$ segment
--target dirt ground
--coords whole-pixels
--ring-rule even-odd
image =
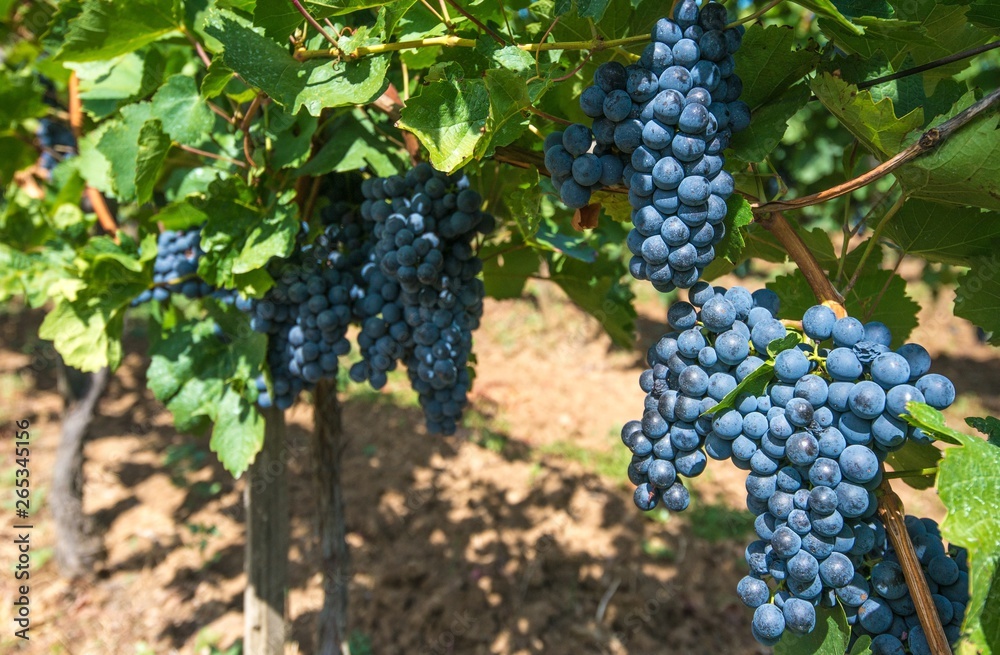
[[[483,327],[476,337],[477,377],[466,424],[454,438],[428,436],[404,376],[395,377],[381,394],[353,385],[344,392],[346,433],[352,436],[345,454],[345,485],[352,572],[349,619],[353,653],[538,654],[767,653],[750,637],[749,613],[734,596],[735,585],[743,573],[742,552],[753,530],[744,507],[743,472],[717,461],[694,483],[695,503],[685,514],[641,513],[633,506],[624,467],[629,459],[616,434],[624,421],[641,415],[640,354],[663,331],[664,305],[650,296],[641,299],[638,346],[632,351],[614,350],[595,322],[580,312],[555,288],[538,282],[525,300],[488,302]],[[0,423],[9,437],[14,419],[29,418],[32,424],[32,481],[41,509],[34,515],[31,642],[11,639],[9,627],[0,636],[0,652],[129,655],[226,652],[242,635],[243,542],[242,485],[220,468],[204,440],[175,432],[169,415],[145,388],[141,333],[130,338],[132,349],[102,400],[86,451],[85,509],[102,529],[108,558],[92,580],[71,582],[60,578],[51,557],[56,536],[44,500],[59,434],[61,400],[55,389],[50,347],[31,337],[30,316],[0,316]],[[288,598],[288,653],[314,653],[315,622],[322,600],[307,433],[313,423],[309,406],[302,402],[288,414],[292,519],[291,586]],[[980,344],[971,325],[951,317],[951,297],[933,299],[917,290],[925,314],[914,338],[936,354],[935,371],[950,375],[961,394],[948,419],[958,426],[963,416],[1000,412],[998,351]],[[0,528],[3,578],[0,606],[11,610],[12,521],[4,519]],[[933,492],[914,492],[897,484],[910,512],[941,518],[944,512]],[[0,462],[2,489],[12,489],[12,450],[5,445]],[[0,507],[12,517],[10,495],[5,491]]]

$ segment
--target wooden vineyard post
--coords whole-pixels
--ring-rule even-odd
[[[341,406],[337,397],[336,381],[321,381],[316,389],[313,452],[318,519],[318,526],[323,572],[324,603],[319,615],[316,654],[321,655],[350,655],[347,634],[348,583],[350,578],[346,534],[343,490],[341,475],[344,444]]]
[[[244,599],[245,624],[243,654],[248,655],[282,655],[284,650],[285,630],[285,603],[288,584],[289,520],[285,425],[283,411],[270,409],[263,412],[266,423],[263,447],[248,471],[244,496],[247,523],[245,565],[247,584]]]

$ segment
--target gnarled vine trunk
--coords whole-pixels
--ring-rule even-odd
[[[94,373],[84,373],[68,367],[60,359],[58,371],[60,388],[66,403],[54,468],[49,503],[54,518],[57,536],[55,547],[55,558],[62,576],[74,578],[90,574],[104,555],[103,543],[95,530],[92,519],[83,512],[83,446],[95,414],[97,404],[106,387],[109,375],[108,369],[104,368]]]

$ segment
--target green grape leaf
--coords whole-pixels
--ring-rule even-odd
[[[305,24],[305,19],[292,3],[285,0],[256,0],[253,11],[254,25],[263,28],[266,36],[278,42],[287,41],[297,27]],[[330,16],[334,13],[331,9],[306,0],[303,4],[314,18],[320,19]]]
[[[1000,123],[1000,114],[985,112],[944,141],[932,152],[918,158],[894,172],[909,196],[967,206],[971,206],[1000,210]],[[975,100],[971,91],[949,113],[931,124],[936,125],[971,105]]]
[[[871,95],[873,101],[877,103],[887,96],[892,100],[895,114],[899,119],[918,107],[922,107],[928,102],[921,77],[911,75],[872,86],[867,89]],[[824,68],[824,72],[833,73],[853,85],[865,82],[897,72],[890,63],[884,52],[878,50],[873,57],[865,58],[855,55],[829,62]],[[912,68],[914,64],[911,59],[906,59],[901,66],[900,70]]]
[[[171,145],[170,139],[162,130],[162,123],[158,120],[150,120],[143,125],[139,135],[138,148],[136,156],[135,185],[137,202],[141,204],[151,200],[155,184],[161,172]]]
[[[716,260],[735,265],[742,259],[746,244],[744,237],[745,228],[753,223],[754,217],[749,202],[741,194],[733,194],[727,200],[728,212],[724,222],[726,231],[722,241],[715,246]]]
[[[211,320],[188,320],[154,332],[147,384],[156,397],[167,405],[180,429],[197,429],[207,421],[214,423],[210,446],[227,469],[236,476],[240,475],[252,461],[262,442],[260,415],[240,391],[259,374],[266,351],[267,337],[250,329],[247,316],[232,308],[210,308]],[[216,329],[220,329],[225,338],[217,336]]]
[[[555,0],[554,11],[555,15],[561,15],[566,14],[575,9],[578,16],[582,18],[592,18],[596,23],[600,23],[612,0]]]
[[[70,21],[69,29],[56,56],[63,61],[90,61],[110,59],[137,50],[154,41],[179,34],[181,21],[174,11],[176,4],[160,0],[129,0],[125,2],[109,0],[84,0],[81,13]]]
[[[747,29],[740,49],[735,56],[737,73],[743,81],[744,86],[741,98],[753,109],[777,97],[811,71],[819,61],[819,53],[813,48],[795,50],[796,40],[794,31],[790,27],[773,26],[763,27],[758,24]]]
[[[47,109],[42,99],[42,88],[33,77],[21,74],[17,74],[9,70],[2,70],[0,74],[0,131],[10,130],[15,128],[17,124],[27,119],[41,117],[47,113]]]
[[[832,0],[833,3],[842,14],[849,18],[855,18],[863,16],[871,16],[881,18],[892,18],[894,11],[890,4],[884,0]]]
[[[161,122],[165,133],[175,142],[197,147],[208,140],[216,118],[209,108],[205,99],[200,96],[197,83],[193,77],[181,74],[170,76],[162,87],[157,91],[152,100],[152,116]]]
[[[240,75],[247,84],[261,90],[294,115],[303,107],[315,117],[325,108],[367,103],[381,95],[388,83],[386,75],[389,61],[388,55],[367,56],[353,61],[335,61],[328,59],[295,60],[284,46],[254,31],[246,21],[232,12],[220,11],[211,16],[205,28],[207,33],[219,40],[224,48],[222,59],[226,66]]]
[[[997,250],[997,245],[1000,241],[1000,215],[982,211],[976,208],[963,207],[910,198],[884,227],[884,235],[891,240],[904,252],[932,261],[967,267],[979,257],[986,257]]]
[[[216,453],[220,461],[229,472],[238,477],[249,467],[262,447],[264,438],[264,420],[254,405],[231,387],[227,387],[219,400],[218,411],[209,443],[211,450]]]
[[[773,340],[767,345],[767,353],[772,360],[781,352],[795,348],[798,344],[802,342],[802,338],[800,334],[796,332],[790,332],[783,337]]]
[[[864,35],[864,29],[848,20],[840,11],[833,0],[792,0],[797,4],[821,16],[825,17],[834,21],[843,28],[857,35]]]
[[[145,269],[144,261],[148,261],[148,253],[141,259],[136,256],[134,244],[126,239],[120,247],[107,236],[93,237],[79,252],[75,262],[78,278],[83,284],[79,286],[63,286],[63,290],[72,294],[59,296],[53,309],[48,313],[39,329],[39,336],[52,342],[67,364],[83,371],[96,371],[106,366],[115,369],[122,359],[122,336],[125,313],[132,299],[151,284],[151,276]]]
[[[736,399],[744,394],[757,396],[763,393],[774,377],[773,363],[765,362],[747,376],[717,404],[703,413],[702,416],[712,415],[718,412],[735,407]]]
[[[921,443],[911,439],[906,442],[901,449],[890,452],[886,458],[886,463],[896,471],[909,471],[933,468],[937,466],[942,456],[940,448],[932,443]],[[936,478],[935,474],[925,476],[908,476],[900,479],[906,484],[916,489],[927,489],[934,486]]]
[[[885,97],[875,104],[869,91],[859,91],[853,86],[829,74],[824,74],[812,79],[811,87],[817,97],[865,147],[882,159],[887,159],[902,150],[904,141],[910,133],[920,129],[923,123],[923,112],[919,107],[902,118],[896,118],[892,98]]]
[[[298,176],[318,176],[333,172],[345,172],[369,167],[376,175],[385,176],[395,174],[403,170],[405,164],[393,150],[387,150],[385,143],[376,133],[374,124],[367,120],[362,120],[354,112],[334,121],[329,132],[330,136],[319,150],[302,166],[294,173]]]
[[[239,177],[231,177],[211,184],[207,193],[190,198],[190,204],[204,215],[205,224],[202,230],[201,246],[206,253],[200,260],[198,273],[206,281],[216,286],[228,288],[239,287],[238,276],[262,269],[272,257],[283,258],[291,252],[299,229],[297,206],[286,193],[272,208],[261,208],[254,202],[252,192]]]
[[[1000,254],[994,249],[991,255],[973,259],[970,270],[959,277],[954,310],[956,316],[966,319],[990,333],[990,343],[1000,346]]]
[[[484,137],[483,133],[490,113],[490,98],[483,79],[468,79],[459,81],[441,80],[424,85],[419,96],[411,98],[402,112],[398,127],[413,132],[429,152],[432,165],[445,172],[454,172],[473,158],[477,145]]]
[[[488,245],[480,251],[480,258],[483,263],[483,278],[487,296],[498,299],[520,298],[528,278],[537,274],[540,266],[539,254],[526,244],[507,241]]]
[[[751,122],[748,128],[734,135],[730,147],[738,158],[746,162],[762,162],[775,148],[780,142],[785,133],[789,120],[811,99],[811,91],[806,84],[796,84],[777,96],[754,110]]]
[[[150,119],[152,111],[151,104],[146,102],[124,106],[121,111],[121,117],[110,122],[97,145],[97,149],[110,164],[111,181],[117,197],[122,201],[131,201],[136,195],[136,176],[140,134],[146,121]]]
[[[786,630],[781,640],[774,648],[774,655],[801,655],[807,653],[811,655],[842,655],[847,651],[850,639],[851,630],[842,606],[838,604],[835,608],[818,607],[816,611],[816,626],[812,633],[800,636]]]
[[[988,442],[993,445],[1000,446],[1000,419],[990,416],[986,417],[970,417],[966,418],[966,423],[978,431],[987,436]]]
[[[872,639],[869,635],[862,635],[855,643],[853,648],[850,650],[849,655],[872,655],[871,647]]]
[[[477,159],[491,156],[497,147],[508,145],[521,136],[527,130],[528,120],[522,112],[532,104],[528,97],[526,80],[521,74],[502,69],[487,70],[484,76],[485,86],[489,96],[489,113],[484,127],[486,136],[476,144],[475,155]]]
[[[596,318],[616,346],[633,348],[636,312],[632,304],[633,296],[628,285],[621,283],[627,272],[622,262],[609,259],[603,253],[596,263],[584,262],[572,257],[553,257],[554,261],[550,265],[550,279],[558,284],[579,307]]]

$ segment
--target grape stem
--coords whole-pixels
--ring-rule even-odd
[[[116,245],[120,243],[117,232],[117,224],[102,194],[96,189],[88,184],[85,189],[85,194],[93,207],[102,229],[110,235]],[[68,85],[70,126],[77,144],[81,137],[83,120],[82,103],[79,93],[79,79],[76,72],[71,72]]]
[[[310,13],[299,0],[289,0],[295,8],[313,28],[317,30],[332,46],[331,50],[336,52],[341,57],[343,53],[337,42],[322,26]]]
[[[883,480],[878,490],[879,500],[879,516],[883,522],[904,574],[905,580],[932,655],[951,655],[952,652],[942,626],[920,563],[905,525],[902,502],[892,490],[887,479]]]
[[[360,46],[346,55],[347,59],[355,59],[365,56],[395,51],[438,46],[475,48],[477,42],[475,39],[453,36],[443,36],[365,46]],[[530,52],[536,52],[556,50],[586,50],[597,52],[615,47],[649,42],[649,35],[643,34],[619,39],[606,40],[600,37],[585,41],[546,42],[515,45],[519,49]],[[335,58],[342,55],[330,49],[314,50],[301,49],[295,55],[301,61],[318,58]]]
[[[923,133],[916,143],[869,171],[849,181],[818,193],[787,201],[775,201],[763,203],[751,203],[751,207],[757,212],[772,212],[798,209],[819,204],[850,193],[884,177],[910,162],[936,149],[946,140],[961,128],[979,116],[993,109],[1000,101],[1000,89],[997,89],[944,123]]]
[[[791,259],[796,263],[820,302],[830,307],[840,319],[847,315],[843,298],[830,281],[815,257],[792,226],[780,212],[756,215],[756,221],[773,234],[785,249]]]
[[[886,472],[883,477],[886,479],[893,479],[915,477],[924,477],[936,475],[938,471],[938,467],[931,467],[927,468],[896,471]]]

